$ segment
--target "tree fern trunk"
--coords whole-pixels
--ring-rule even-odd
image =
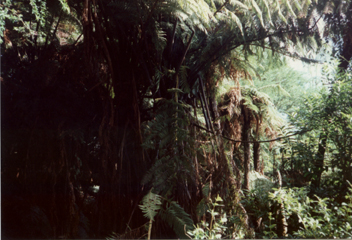
[[[250,135],[250,119],[248,111],[245,107],[242,107],[242,110],[244,118],[243,128],[242,135],[242,141],[244,153],[244,188],[245,190],[249,190],[249,182],[250,162],[250,145],[249,141]]]
[[[284,213],[284,207],[283,203],[279,203],[279,207],[277,211],[277,235],[280,237],[286,237],[287,235],[287,227],[288,227],[286,219]],[[279,170],[276,171],[277,175],[279,188],[280,190],[282,186],[282,178]]]
[[[253,155],[254,165],[254,169],[256,172],[260,172],[260,144],[259,142],[254,142],[253,147]]]

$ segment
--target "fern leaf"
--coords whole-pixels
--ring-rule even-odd
[[[270,24],[270,25],[274,26],[273,25],[271,17],[270,8],[268,3],[267,0],[263,0],[265,6],[267,10],[267,14],[268,20]]]
[[[246,10],[248,10],[248,7],[246,5],[239,1],[235,0],[230,0],[230,4],[234,5],[235,6],[236,5]]]
[[[203,196],[207,197],[209,194],[210,189],[210,185],[211,184],[207,183],[203,186],[202,191]]]
[[[242,100],[243,99],[246,101],[242,104],[244,105],[248,106],[246,107],[248,108],[256,113],[260,112],[259,111],[259,108],[255,105],[254,105],[250,96],[242,96]]]
[[[198,204],[196,209],[197,215],[197,216],[201,217],[202,216],[206,213],[209,208],[207,204],[205,203],[205,199],[203,198]]]
[[[242,22],[241,21],[234,13],[230,12],[229,12],[231,16],[232,20],[234,20],[234,21],[240,30],[243,37],[244,37]]]
[[[144,214],[145,217],[153,221],[154,221],[154,218],[160,209],[161,207],[161,196],[157,194],[155,194],[150,191],[148,194],[143,197],[142,201],[142,205],[139,205],[140,208]]]
[[[289,0],[285,0],[285,4],[286,6],[294,17],[296,17],[296,15],[292,8],[290,2],[289,4]]]
[[[294,0],[294,4],[297,10],[300,11],[301,11],[302,7],[298,1],[299,0]]]
[[[259,7],[255,0],[250,1],[252,2],[252,6],[253,6],[260,20],[262,26],[264,27],[264,23],[263,19],[262,12]]]
[[[194,224],[188,213],[186,213],[184,209],[176,202],[175,201],[171,201],[170,203],[169,201],[169,206],[164,210],[160,211],[160,217],[172,227],[176,234],[181,238],[186,238],[185,231],[188,232],[186,231],[192,230]]]
[[[278,14],[282,21],[286,23],[284,24],[287,24],[287,20],[286,19],[283,15],[280,8],[280,4],[278,0],[276,0]]]

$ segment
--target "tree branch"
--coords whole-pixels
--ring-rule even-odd
[[[214,18],[216,14],[221,11],[221,10],[225,5],[229,3],[229,0],[226,0],[224,4],[218,9],[216,11],[214,14]]]

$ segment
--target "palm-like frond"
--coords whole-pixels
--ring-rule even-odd
[[[157,194],[152,193],[152,191],[151,190],[148,194],[143,197],[142,201],[142,205],[139,205],[140,208],[144,214],[144,216],[150,220],[154,221],[154,218],[157,214],[161,207],[162,202],[161,201],[161,196]]]

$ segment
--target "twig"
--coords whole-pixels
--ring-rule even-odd
[[[216,14],[221,11],[221,10],[225,5],[229,3],[229,0],[226,0],[224,4],[218,9],[216,11],[214,14],[214,18]]]
[[[77,45],[80,38],[82,37],[83,33],[81,33],[78,38],[77,38],[73,44],[75,47]]]

